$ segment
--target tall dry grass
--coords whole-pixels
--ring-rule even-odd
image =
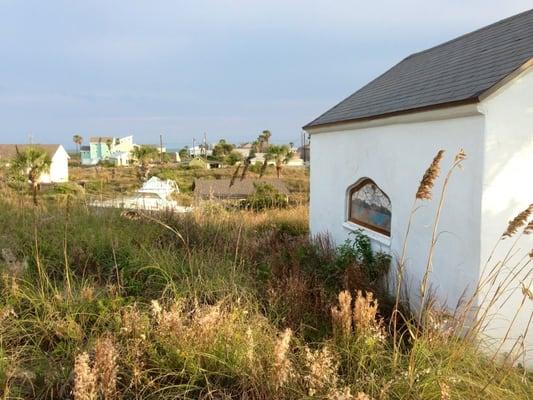
[[[115,210],[92,210],[76,199],[49,200],[36,209],[15,193],[4,191],[0,203],[0,249],[5,249],[0,266],[0,394],[2,399],[23,398],[117,399],[121,398],[246,399],[291,399],[308,398],[331,399],[532,399],[532,376],[516,366],[516,352],[507,360],[494,360],[479,345],[479,337],[492,312],[478,305],[484,301],[497,307],[509,293],[510,282],[525,266],[502,267],[504,260],[490,262],[478,290],[451,315],[440,309],[426,291],[420,294],[425,298],[422,319],[409,314],[401,299],[388,297],[375,277],[366,276],[367,269],[335,247],[327,237],[308,239],[306,207],[261,212],[229,211],[215,202],[190,215],[125,213]],[[515,237],[530,233],[530,214],[510,224],[509,234],[496,245],[512,247]],[[428,201],[428,189],[435,190],[428,177],[422,201]],[[500,290],[486,290],[498,275]],[[531,301],[530,288],[522,286],[525,301]],[[427,272],[429,278],[433,266],[430,259]],[[408,274],[405,264],[397,269]]]

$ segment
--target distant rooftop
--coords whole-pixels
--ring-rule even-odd
[[[441,107],[478,102],[481,95],[533,59],[533,9],[482,28],[426,50],[411,55],[308,124],[303,128],[309,128],[336,123],[370,119],[402,113],[418,111],[435,107]]]
[[[208,198],[212,197],[222,199],[239,199],[244,198],[256,192],[254,184],[261,183],[265,183],[270,185],[279,192],[283,194],[289,194],[289,191],[284,182],[278,179],[258,179],[246,178],[241,181],[238,177],[230,188],[230,183],[231,179],[196,179],[194,182],[194,193],[196,197],[203,198]]]
[[[89,141],[91,142],[89,143],[105,143],[109,141],[113,141],[114,139],[113,137],[103,136],[93,136],[95,137],[90,137]]]
[[[61,145],[57,144],[0,144],[0,159],[10,159],[16,156],[17,151],[22,152],[29,148],[34,148],[38,149],[43,150],[52,158],[55,154],[58,149]]]

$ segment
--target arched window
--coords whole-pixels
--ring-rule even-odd
[[[391,224],[391,203],[389,198],[371,179],[365,178],[349,190],[348,207],[348,220],[354,223],[387,236],[390,236]]]

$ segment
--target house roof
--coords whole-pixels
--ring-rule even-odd
[[[411,55],[308,124],[303,128],[308,128],[330,124],[381,117],[433,108],[478,102],[481,95],[518,70],[533,58],[533,9],[490,25],[434,47]]]
[[[244,198],[254,193],[256,189],[255,188],[254,183],[265,183],[271,185],[279,192],[283,194],[289,194],[289,191],[284,182],[278,179],[258,179],[246,178],[241,181],[238,177],[230,188],[230,183],[231,179],[195,179],[194,184],[194,193],[196,197],[207,198],[211,197],[220,198]]]
[[[108,141],[113,141],[114,139],[113,137],[103,136],[98,136],[94,137],[90,137],[89,141],[91,142],[89,143],[97,143],[102,142],[100,143],[105,143]]]
[[[57,144],[0,144],[0,159],[10,159],[16,156],[17,151],[22,152],[29,148],[35,148],[43,150],[48,154],[51,159],[54,156],[56,152],[61,145]]]

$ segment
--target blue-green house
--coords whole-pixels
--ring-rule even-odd
[[[91,137],[88,146],[81,146],[80,153],[81,161],[82,165],[95,165],[104,160],[108,161],[118,166],[130,164],[131,158],[131,152],[136,146],[133,142],[133,136],[121,137],[123,138],[103,137]]]
[[[91,137],[89,142],[89,146],[82,146],[80,149],[80,153],[81,161],[82,165],[94,165],[98,164],[101,160],[106,160],[110,157],[111,153],[111,147],[114,142],[114,138],[110,137]]]

